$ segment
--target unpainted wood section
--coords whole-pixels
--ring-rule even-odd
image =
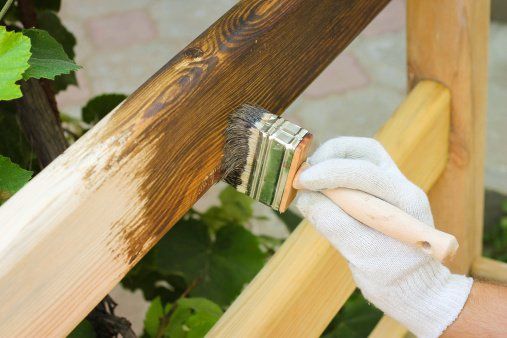
[[[240,2],[157,72],[116,109],[0,208],[1,229],[0,246],[0,336],[65,336],[122,277],[195,202],[209,187],[219,180],[224,131],[228,116],[234,109],[245,102],[260,105],[277,114],[281,113],[387,4],[388,0],[337,1],[333,0],[252,0]]]
[[[463,273],[467,272],[473,260],[481,255],[482,243],[483,199],[484,194],[483,182],[484,138],[486,109],[489,14],[490,0],[407,0],[408,73],[411,88],[422,79],[429,79],[441,82],[450,89],[452,98],[451,130],[449,154],[449,160],[444,173],[429,195],[436,224],[440,225],[443,230],[456,236],[460,244],[460,250],[450,266],[454,271]]]
[[[356,287],[344,258],[305,220],[300,224],[266,265],[236,300],[209,333],[207,337],[315,337],[319,336]],[[440,124],[446,125],[450,111],[450,98],[447,89],[437,83],[425,81],[416,87],[381,130],[376,137],[386,148],[404,173],[427,192],[433,184],[439,173],[428,176],[428,172],[441,171],[447,160],[448,129],[441,128]],[[406,141],[420,152],[416,156],[408,155],[412,148],[402,146]],[[400,125],[413,132],[407,133],[399,130]],[[434,130],[428,130],[426,126],[433,126]],[[433,182],[427,177],[434,177]],[[420,143],[427,147],[419,147]]]
[[[475,278],[481,280],[507,285],[507,263],[485,257],[479,257],[474,260],[472,265],[470,273]]]
[[[388,316],[384,315],[374,329],[367,338],[403,338],[407,333],[407,329],[397,321]]]

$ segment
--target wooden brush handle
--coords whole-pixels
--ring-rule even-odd
[[[358,190],[343,188],[338,188],[320,191],[330,199],[344,211],[352,217],[362,223],[388,236],[408,244],[417,246],[440,261],[444,261],[448,257],[452,257],[455,253],[459,245],[455,237],[447,233],[438,230],[422,222],[398,208],[387,202],[374,196]],[[298,188],[297,182],[299,177],[297,175],[294,181],[294,187]],[[304,164],[298,173],[304,170]]]
[[[458,247],[458,243],[455,237],[447,233],[438,230],[425,224],[414,217],[406,213],[400,209],[385,201],[362,191],[344,188],[339,188],[335,189],[321,191],[345,212],[360,222],[386,235],[408,244],[416,245],[440,261],[445,259],[454,255]]]

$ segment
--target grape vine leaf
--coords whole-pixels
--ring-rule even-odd
[[[123,94],[110,93],[112,94],[103,94],[95,97],[89,100],[86,105],[82,109],[82,117],[83,121],[91,124],[95,124],[122,102],[127,96]]]
[[[360,338],[368,336],[382,316],[382,312],[367,302],[358,290],[356,290],[338,313],[333,319],[324,332],[321,338]]]
[[[207,225],[216,230],[228,224],[239,225],[245,224],[253,215],[253,199],[252,199],[244,194],[240,193],[228,185],[219,195],[219,199],[222,205],[211,207],[202,214],[202,219]]]
[[[22,31],[24,35],[30,38],[31,42],[31,52],[32,54],[28,62],[30,66],[23,75],[23,79],[35,78],[38,79],[42,78],[53,79],[57,76],[63,74],[67,74],[80,68],[80,66],[76,65],[68,56],[60,43],[46,31],[37,29],[26,29]]]
[[[74,48],[76,44],[76,39],[72,33],[64,26],[59,18],[53,11],[48,10],[44,10],[37,13],[37,21],[38,25],[37,27],[48,32],[58,43],[60,43],[65,52],[70,59],[74,59],[75,55]]]
[[[189,219],[177,223],[168,235],[163,237],[155,251],[155,262],[161,272],[165,274],[181,274],[189,284],[197,280],[197,286],[191,291],[191,295],[207,298],[222,306],[228,306],[241,291],[246,284],[254,277],[264,264],[267,254],[262,251],[258,238],[248,230],[239,225],[227,225],[218,230],[213,240],[211,237],[206,226],[201,220]]]
[[[150,337],[155,337],[157,333],[160,323],[161,318],[168,313],[171,306],[171,303],[166,306],[163,305],[160,297],[156,297],[151,303],[145,315],[144,326],[144,330],[146,334]]]
[[[46,31],[59,42],[70,59],[74,60],[75,56],[75,52],[74,50],[76,43],[76,39],[72,33],[64,26],[58,16],[51,10],[42,10],[37,13],[37,17],[38,27]],[[75,71],[70,73],[56,76],[52,84],[55,93],[65,89],[70,85],[78,85]]]
[[[302,217],[301,217],[294,212],[289,209],[284,212],[285,213],[280,213],[276,211],[273,211],[278,218],[283,222],[289,232],[293,232],[302,220]]]
[[[8,158],[0,155],[0,204],[1,204],[27,183],[30,179],[33,173],[24,169],[23,169],[13,162]]]
[[[96,336],[95,332],[93,328],[93,327],[88,320],[84,320],[80,322],[80,324],[66,337],[69,338],[95,338]]]
[[[199,338],[203,337],[222,315],[222,309],[218,305],[207,299],[201,298],[184,298],[180,299],[174,304],[168,304],[164,306],[160,299],[157,297],[151,303],[145,317],[144,326],[145,333],[150,337],[156,337],[161,331],[164,337],[179,338]]]
[[[23,74],[29,67],[28,61],[31,55],[30,50],[31,43],[29,38],[20,33],[8,31],[4,26],[0,26],[0,100],[9,100],[21,97],[22,95],[20,87],[16,82],[22,79]]]

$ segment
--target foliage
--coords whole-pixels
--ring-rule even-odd
[[[86,105],[82,109],[82,120],[87,123],[91,124],[95,124],[123,101],[127,95],[121,94],[110,93],[112,94],[105,94],[97,96],[88,101]]]
[[[22,75],[29,66],[28,61],[30,57],[30,39],[20,33],[9,31],[7,31],[5,27],[0,26],[0,100],[11,100],[22,96],[20,87],[16,82],[22,78]]]
[[[507,199],[501,202],[501,214],[496,224],[493,224],[493,226],[486,226],[484,230],[483,240],[484,242],[483,254],[484,256],[507,262]]]
[[[203,337],[206,333],[215,323],[219,319],[223,312],[220,306],[204,298],[182,298],[173,304],[168,304],[164,305],[158,296],[151,303],[144,322],[145,334],[149,337],[193,338]]]
[[[368,336],[382,316],[382,312],[371,305],[363,298],[360,292],[357,289],[348,300],[339,312],[333,319],[326,329],[322,336],[324,338],[360,338]]]
[[[24,35],[29,37],[31,42],[31,48],[30,50],[32,54],[29,60],[30,67],[23,74],[23,79],[35,78],[38,79],[42,78],[53,79],[58,75],[67,74],[80,68],[68,56],[65,52],[61,44],[46,31],[37,29],[26,29],[22,31]]]
[[[173,337],[202,337],[219,317],[219,310],[227,308],[245,286],[259,271],[279,241],[266,236],[257,236],[243,226],[253,218],[252,204],[253,200],[227,186],[219,195],[220,205],[212,207],[202,213],[192,210],[176,224],[122,281],[123,286],[132,290],[141,289],[145,298],[152,301],[145,322],[145,334],[150,337],[158,336],[153,332],[163,332],[162,336]],[[203,315],[201,307],[194,307],[191,312],[186,304],[198,301],[194,299],[200,299],[199,304],[206,301],[208,311],[210,307],[216,310]],[[156,321],[164,315],[166,319]],[[181,309],[170,312],[173,308]]]
[[[10,161],[10,159],[1,155],[0,156],[0,205],[24,185],[31,178],[32,172],[23,169],[16,164]]]
[[[66,337],[69,338],[94,338],[97,336],[96,335],[92,326],[89,321],[85,320],[84,320]]]

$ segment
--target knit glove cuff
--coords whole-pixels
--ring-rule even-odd
[[[411,276],[387,285],[382,285],[351,267],[358,288],[362,290],[364,297],[374,304],[386,314],[391,317],[396,319],[418,337],[439,337],[451,323],[455,321],[465,304],[473,283],[473,279],[462,275],[452,274],[448,270],[436,261],[432,261],[419,269],[413,271]]]

